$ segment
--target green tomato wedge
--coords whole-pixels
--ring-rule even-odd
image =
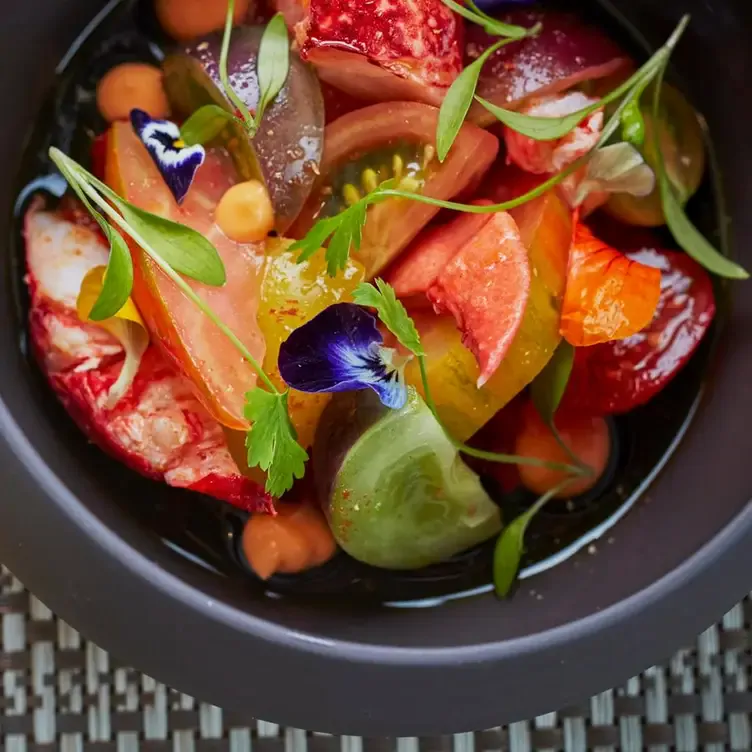
[[[339,545],[355,559],[380,568],[402,570],[419,568],[440,562],[497,534],[501,528],[500,511],[484,490],[477,475],[467,467],[418,393],[411,387],[406,405],[400,410],[385,409],[371,390],[336,395],[322,416],[313,450],[314,478],[334,535]]]

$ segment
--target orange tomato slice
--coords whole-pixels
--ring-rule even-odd
[[[572,346],[581,347],[626,338],[644,329],[653,319],[660,299],[661,275],[659,269],[647,266],[629,258],[595,237],[587,226],[578,222],[575,227],[569,261],[566,287],[562,310],[560,332]]]
[[[263,265],[263,245],[241,245],[231,241],[215,226],[213,214],[219,199],[236,180],[230,158],[221,152],[209,153],[181,207],[177,205],[145,148],[128,123],[115,123],[109,133],[105,174],[106,182],[120,195],[135,206],[186,225],[205,235],[216,247],[225,265],[227,281],[223,287],[210,287],[191,280],[186,280],[238,337],[259,362],[264,361],[265,345],[257,320]],[[248,425],[243,413],[245,393],[255,386],[257,377],[252,367],[209,318],[178,289],[143,250],[131,242],[135,271],[133,298],[153,338],[175,366],[190,379],[200,400],[219,422],[231,428],[245,429]]]

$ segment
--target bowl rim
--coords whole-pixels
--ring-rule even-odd
[[[296,727],[335,733],[369,735],[418,735],[477,730],[551,711],[606,689],[669,655],[680,642],[689,640],[742,597],[750,587],[746,573],[752,565],[752,503],[747,503],[738,515],[695,553],[651,585],[595,613],[560,626],[501,642],[455,647],[391,647],[319,637],[278,625],[208,597],[198,588],[166,570],[131,545],[87,508],[49,467],[0,400],[0,482],[24,486],[24,504],[33,508],[0,529],[0,540],[13,571],[46,605],[105,649],[169,685],[219,706],[251,709],[259,717]],[[207,652],[201,664],[233,663],[240,675],[251,675],[259,666],[284,665],[284,681],[229,683],[220,671],[184,672],[181,659],[196,649],[196,638]],[[31,510],[48,515],[39,544],[47,545],[55,535],[55,557],[64,562],[66,581],[76,583],[78,597],[73,597],[49,578],[49,566],[31,547],[12,543],[39,537],[38,517]],[[457,697],[470,697],[478,685],[486,692],[495,684],[505,706],[458,704]],[[158,630],[150,630],[148,643],[130,627],[133,603],[141,603]],[[352,681],[379,706],[379,713],[352,713]],[[570,664],[580,666],[566,687],[553,680],[563,653]],[[309,678],[326,672],[326,696],[310,696]],[[101,600],[80,596],[101,588],[103,572],[108,575],[109,596]],[[404,705],[405,668],[409,670],[409,693],[422,696],[421,704]],[[701,591],[701,608],[684,608]],[[640,645],[641,666],[634,665],[632,648]],[[524,661],[528,678],[519,680]],[[713,584],[725,578],[723,592]]]

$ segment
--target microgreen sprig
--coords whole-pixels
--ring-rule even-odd
[[[275,496],[280,496],[292,486],[294,479],[302,477],[307,454],[299,444],[289,417],[287,404],[288,392],[280,392],[242,341],[181,275],[186,275],[206,284],[221,285],[225,282],[224,265],[215,247],[204,236],[188,227],[149,213],[132,205],[58,149],[50,148],[50,157],[96,219],[109,227],[108,237],[124,238],[113,226],[132,239],[199,310],[211,320],[255,371],[265,388],[257,386],[246,395],[245,416],[253,423],[247,434],[248,462],[250,467],[258,466],[267,473],[266,491]],[[113,296],[112,287],[117,288],[118,298],[131,294],[133,272],[132,261],[122,264],[130,270],[130,276],[119,271],[122,259],[114,266],[111,254],[102,293],[96,305],[100,305],[106,290]],[[118,255],[123,251],[117,240],[112,247]]]
[[[255,114],[251,113],[248,107],[232,86],[229,73],[229,53],[234,20],[235,0],[229,0],[219,60],[219,76],[225,95],[235,109],[235,113],[230,112],[215,104],[204,105],[193,113],[185,122],[181,128],[182,139],[188,146],[208,143],[219,135],[229,122],[239,122],[252,139],[257,132],[265,113],[284,86],[289,73],[290,63],[290,42],[283,15],[279,12],[273,16],[265,28],[260,41],[257,59],[257,77],[259,89],[259,99]]]
[[[719,276],[734,279],[747,279],[750,275],[745,269],[722,254],[700,233],[685,213],[667,174],[659,140],[658,128],[654,128],[653,137],[657,166],[656,170],[663,210],[667,225],[673,236],[686,253],[709,270]],[[662,85],[667,62],[659,70],[653,97],[653,119],[657,124],[660,111]]]
[[[482,10],[471,0],[466,0],[466,4],[461,4],[453,0],[441,0],[445,5],[462,17],[480,26],[490,35],[494,36],[507,37],[513,40],[519,40],[538,33],[543,26],[539,23],[530,28],[506,23],[494,18]]]
[[[689,21],[689,16],[685,15],[664,45],[641,67],[630,77],[595,103],[573,113],[557,117],[537,116],[505,109],[477,96],[476,100],[501,122],[512,130],[531,139],[543,141],[560,139],[572,132],[585,118],[626,95],[628,100],[628,107],[639,98],[645,89],[655,78],[661,68],[670,57],[684,32]]]
[[[468,0],[467,5],[462,5],[452,0],[442,0],[450,9],[467,19],[481,26],[489,35],[503,37],[490,46],[472,63],[461,72],[452,84],[442,102],[437,123],[436,140],[437,157],[443,162],[450,150],[463,123],[472,103],[483,66],[492,55],[505,45],[537,34],[542,26],[539,22],[530,28],[505,23],[493,18],[476,6],[472,0]]]

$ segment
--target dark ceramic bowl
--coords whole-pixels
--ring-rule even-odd
[[[702,397],[685,402],[680,423],[693,414],[692,424],[659,477],[606,539],[527,582],[509,604],[485,595],[409,609],[381,606],[360,599],[270,597],[241,573],[218,542],[229,533],[215,512],[182,496],[179,504],[157,487],[130,475],[88,445],[52,398],[19,346],[23,314],[18,308],[17,258],[9,242],[3,248],[0,384],[0,558],[50,607],[116,656],[178,688],[221,706],[252,711],[259,717],[310,729],[359,734],[422,734],[477,729],[556,709],[614,684],[664,658],[721,615],[752,586],[752,430],[752,296],[747,287],[737,287],[709,367]],[[666,37],[682,12],[693,12],[693,23],[675,59],[675,76],[706,117],[714,137],[738,258],[752,267],[752,146],[749,135],[752,8],[748,0],[619,0],[608,12],[621,12],[653,45]],[[63,54],[102,7],[102,0],[27,0],[3,5],[0,41],[5,57],[0,76],[0,143],[1,237],[12,237],[11,216],[23,151]],[[644,413],[658,435],[667,419],[657,407]]]

